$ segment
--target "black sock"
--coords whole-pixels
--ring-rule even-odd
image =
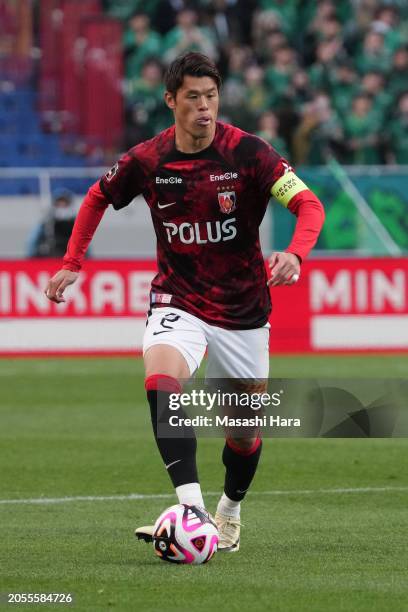
[[[147,390],[147,397],[150,407],[153,430],[157,445],[174,487],[194,482],[199,482],[196,463],[196,455],[197,443],[194,428],[185,426],[175,428],[177,432],[177,437],[168,437],[173,433],[170,425],[169,427],[169,418],[175,414],[179,417],[185,416],[182,410],[178,408],[177,413],[169,409],[170,393],[166,391]]]
[[[222,456],[223,462],[226,468],[224,491],[228,498],[234,501],[241,501],[245,496],[247,490],[248,490],[253,479],[257,468],[262,448],[262,441],[259,438],[254,445],[254,450],[248,452],[240,451],[237,448],[235,451],[227,441],[225,445]]]

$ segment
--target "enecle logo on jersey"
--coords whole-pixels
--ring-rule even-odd
[[[235,225],[236,218],[232,218],[224,221],[216,221],[198,222],[192,223],[184,222],[179,225],[171,222],[163,222],[163,225],[166,229],[168,242],[171,243],[178,239],[184,244],[190,244],[194,243],[199,244],[215,243],[228,241],[234,239],[237,234],[237,229]]]
[[[227,172],[221,175],[217,175],[211,174],[210,176],[210,180],[211,182],[229,180],[238,178],[238,173],[236,172]]]
[[[183,183],[183,179],[180,177],[175,176],[165,177],[160,177],[156,176],[155,179],[156,184],[179,184]]]

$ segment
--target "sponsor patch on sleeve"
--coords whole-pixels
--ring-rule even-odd
[[[271,189],[271,193],[278,201],[283,206],[287,207],[291,199],[300,192],[308,189],[307,185],[302,180],[297,177],[293,171],[290,171],[286,173],[275,182]]]
[[[105,173],[105,179],[109,182],[115,177],[119,169],[119,163],[117,162],[109,171],[106,175]]]

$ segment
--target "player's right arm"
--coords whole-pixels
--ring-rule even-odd
[[[108,173],[104,176],[90,188],[81,206],[77,216],[63,261],[62,269],[57,272],[50,280],[45,290],[45,295],[52,301],[59,303],[65,301],[63,294],[66,287],[74,283],[77,279],[88,247],[99,224],[109,204],[118,210],[129,204],[143,189],[145,178],[143,171],[136,154],[140,149],[141,145],[124,154]]]
[[[100,189],[99,183],[95,183],[89,190],[81,206],[76,219],[63,261],[62,269],[57,272],[49,281],[45,290],[45,295],[52,301],[59,303],[65,301],[63,294],[67,286],[71,285],[77,280],[87,249],[98,226],[109,204],[107,199]]]

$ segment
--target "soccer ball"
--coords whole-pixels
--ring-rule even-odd
[[[208,562],[216,551],[218,543],[218,531],[216,525],[207,511],[201,508],[184,504],[176,504],[166,509],[158,518],[154,526],[153,537],[153,544],[155,552],[161,559],[169,562],[183,564],[200,564]]]

